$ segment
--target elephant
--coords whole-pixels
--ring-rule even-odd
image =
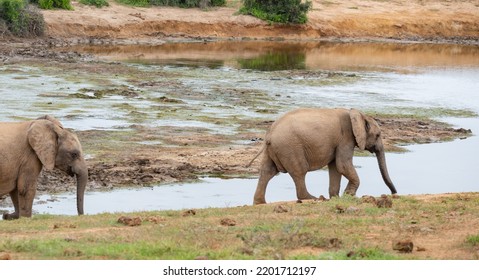
[[[396,189],[390,178],[386,164],[384,149],[379,124],[371,117],[355,109],[333,108],[302,108],[293,110],[283,115],[272,124],[266,134],[262,148],[247,166],[250,166],[257,157],[263,153],[259,177],[253,203],[258,204],[266,204],[265,195],[268,182],[279,172],[288,173],[294,181],[298,200],[316,198],[308,192],[305,183],[306,172],[317,170],[327,165],[329,172],[329,197],[339,196],[341,178],[343,174],[349,181],[344,192],[355,197],[360,181],[352,161],[355,147],[375,153],[383,180],[393,194],[397,193]]]
[[[58,169],[71,176],[76,176],[77,184],[77,210],[79,215],[84,214],[84,194],[88,178],[88,170],[80,142],[75,134],[64,128],[62,124],[52,116],[46,115],[35,120],[20,122],[0,122],[0,196],[9,194],[14,206],[14,213],[3,213],[3,220],[17,219],[21,217],[31,217],[33,201],[35,196],[38,177],[43,167],[47,170]]]

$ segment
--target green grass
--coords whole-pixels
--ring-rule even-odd
[[[363,203],[360,199],[352,197],[337,198],[324,202],[311,202],[281,204],[289,211],[281,213],[273,211],[279,204],[225,208],[196,209],[196,215],[184,215],[184,211],[163,211],[73,216],[36,215],[32,218],[12,221],[0,221],[0,255],[7,254],[14,259],[194,259],[201,256],[210,259],[292,259],[357,260],[434,259],[435,253],[444,258],[449,253],[459,259],[477,259],[476,249],[479,243],[479,235],[465,235],[463,240],[470,246],[464,246],[464,242],[451,243],[447,235],[456,235],[475,226],[467,222],[479,219],[479,192],[457,196],[453,195],[424,201],[409,197],[394,198],[392,208],[377,208],[371,203]],[[394,250],[392,244],[393,239],[412,239],[415,246],[426,246],[427,250],[424,254],[415,249],[410,253],[401,253]],[[142,225],[133,227],[116,222],[121,215],[142,217]],[[237,222],[234,226],[223,226],[221,221],[226,218]],[[424,245],[423,239],[436,240],[440,246]],[[344,212],[337,212],[338,205],[344,208]]]
[[[139,7],[147,7],[151,6],[150,1],[148,0],[116,0],[118,3],[130,6]]]
[[[472,246],[479,246],[479,234],[475,235],[471,235],[467,237],[466,242],[468,244]]]
[[[87,5],[94,6],[98,8],[109,6],[108,0],[80,0],[79,2],[82,4]]]

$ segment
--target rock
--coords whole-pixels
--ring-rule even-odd
[[[236,225],[236,221],[228,218],[225,218],[221,220],[220,223],[221,225],[226,226],[234,226]]]
[[[369,203],[376,204],[376,198],[372,196],[365,195],[363,196],[362,196],[360,200],[362,204],[363,203]]]
[[[410,240],[402,240],[404,241],[399,241],[393,242],[393,250],[396,250],[402,253],[411,253],[413,250],[414,246],[412,241]]]
[[[338,205],[336,205],[335,208],[337,213],[344,213],[345,211],[345,210],[344,206]]]
[[[392,199],[387,196],[388,195],[383,194],[377,201],[376,199],[376,204],[378,208],[391,208],[392,206]]]
[[[277,207],[276,205],[273,211],[275,213],[285,213],[289,211],[286,206],[282,205],[278,205]]]
[[[184,217],[188,216],[192,216],[196,215],[196,211],[192,209],[188,210],[182,213],[183,218]]]
[[[142,219],[139,217],[132,217],[122,216],[118,219],[118,223],[121,223],[128,226],[140,226],[142,223]]]

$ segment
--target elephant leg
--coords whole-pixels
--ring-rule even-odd
[[[261,165],[260,174],[257,186],[254,197],[254,205],[259,204],[264,204],[266,203],[265,196],[267,185],[270,180],[278,173],[276,166],[272,160],[267,156],[265,156]]]
[[[28,188],[27,188],[26,192],[22,193],[18,193],[21,194],[18,196],[19,200],[19,204],[20,216],[23,217],[31,217],[32,215],[32,211],[33,201],[35,196],[36,190],[36,183]]]
[[[339,196],[340,186],[342,174],[338,172],[335,161],[334,161],[328,164],[329,178],[329,194],[330,198],[337,196]]]
[[[19,212],[20,217],[32,217],[32,207],[34,198],[36,192],[38,172],[35,172],[36,176],[30,176],[29,173],[34,171],[27,170],[22,172],[17,181],[18,196]]]
[[[14,190],[10,192],[10,196],[13,204],[14,206],[14,212],[12,213],[4,213],[3,215],[3,219],[5,220],[9,220],[18,219],[20,215],[19,211],[19,207],[18,190],[16,187]]]
[[[342,165],[337,165],[337,166],[339,173],[343,174],[349,181],[344,192],[344,194],[348,194],[354,196],[356,196],[355,195],[360,183],[359,177],[353,165],[352,161],[348,162],[341,167],[343,168],[339,167]]]
[[[307,190],[305,182],[305,178],[306,174],[305,173],[303,174],[290,174],[296,186],[297,198],[301,200],[304,199],[314,199],[317,197],[312,196]]]

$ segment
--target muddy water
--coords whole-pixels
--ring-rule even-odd
[[[105,85],[135,87],[128,78],[104,79],[98,84],[98,75],[86,75],[73,79],[65,74],[53,73],[40,68],[21,65],[0,66],[0,93],[3,101],[0,120],[31,118],[51,112],[53,104],[57,116],[64,119],[65,126],[80,130],[86,129],[123,130],[138,122],[138,118],[132,118],[130,109],[126,110],[119,106],[128,102],[141,116],[142,124],[153,126],[163,125],[202,128],[222,134],[233,134],[237,126],[204,118],[211,114],[224,118],[247,118],[270,119],[292,108],[304,106],[339,107],[355,107],[366,111],[434,117],[448,117],[448,121],[460,127],[470,128],[477,135],[479,127],[479,48],[475,46],[412,44],[356,44],[260,42],[222,42],[203,44],[169,44],[161,46],[93,47],[81,47],[80,51],[95,53],[102,59],[127,62],[129,66],[147,73],[162,73],[166,85],[160,90],[143,90],[141,98],[124,95],[107,96],[100,104],[94,100],[73,98],[68,95]],[[473,176],[477,173],[479,164],[479,137],[475,136],[451,142],[408,146],[409,154],[386,154],[390,174],[400,194],[414,194],[479,191],[479,185]],[[105,212],[212,207],[231,207],[251,203],[256,183],[256,179],[236,179],[226,180],[205,178],[203,183],[187,184],[128,189],[106,192],[90,192],[85,197],[85,210],[90,214]],[[361,182],[358,194],[377,195],[388,192],[382,180],[374,157],[358,157],[354,160]],[[75,215],[74,194],[40,196],[34,208],[36,212]],[[282,174],[271,180],[267,193],[267,201],[295,200],[294,184],[287,174]],[[181,99],[184,103],[168,104],[178,112],[188,112],[188,118],[183,118],[178,114],[165,116],[153,113],[156,99],[166,95]],[[326,170],[309,173],[306,180],[312,194],[326,196],[328,180]],[[227,98],[232,89],[238,89],[259,97],[253,100],[254,105]],[[178,95],[177,83],[188,90],[188,95]],[[452,116],[468,116],[468,118],[449,118]],[[177,84],[166,83],[173,79]],[[17,95],[20,88],[23,96]]]

